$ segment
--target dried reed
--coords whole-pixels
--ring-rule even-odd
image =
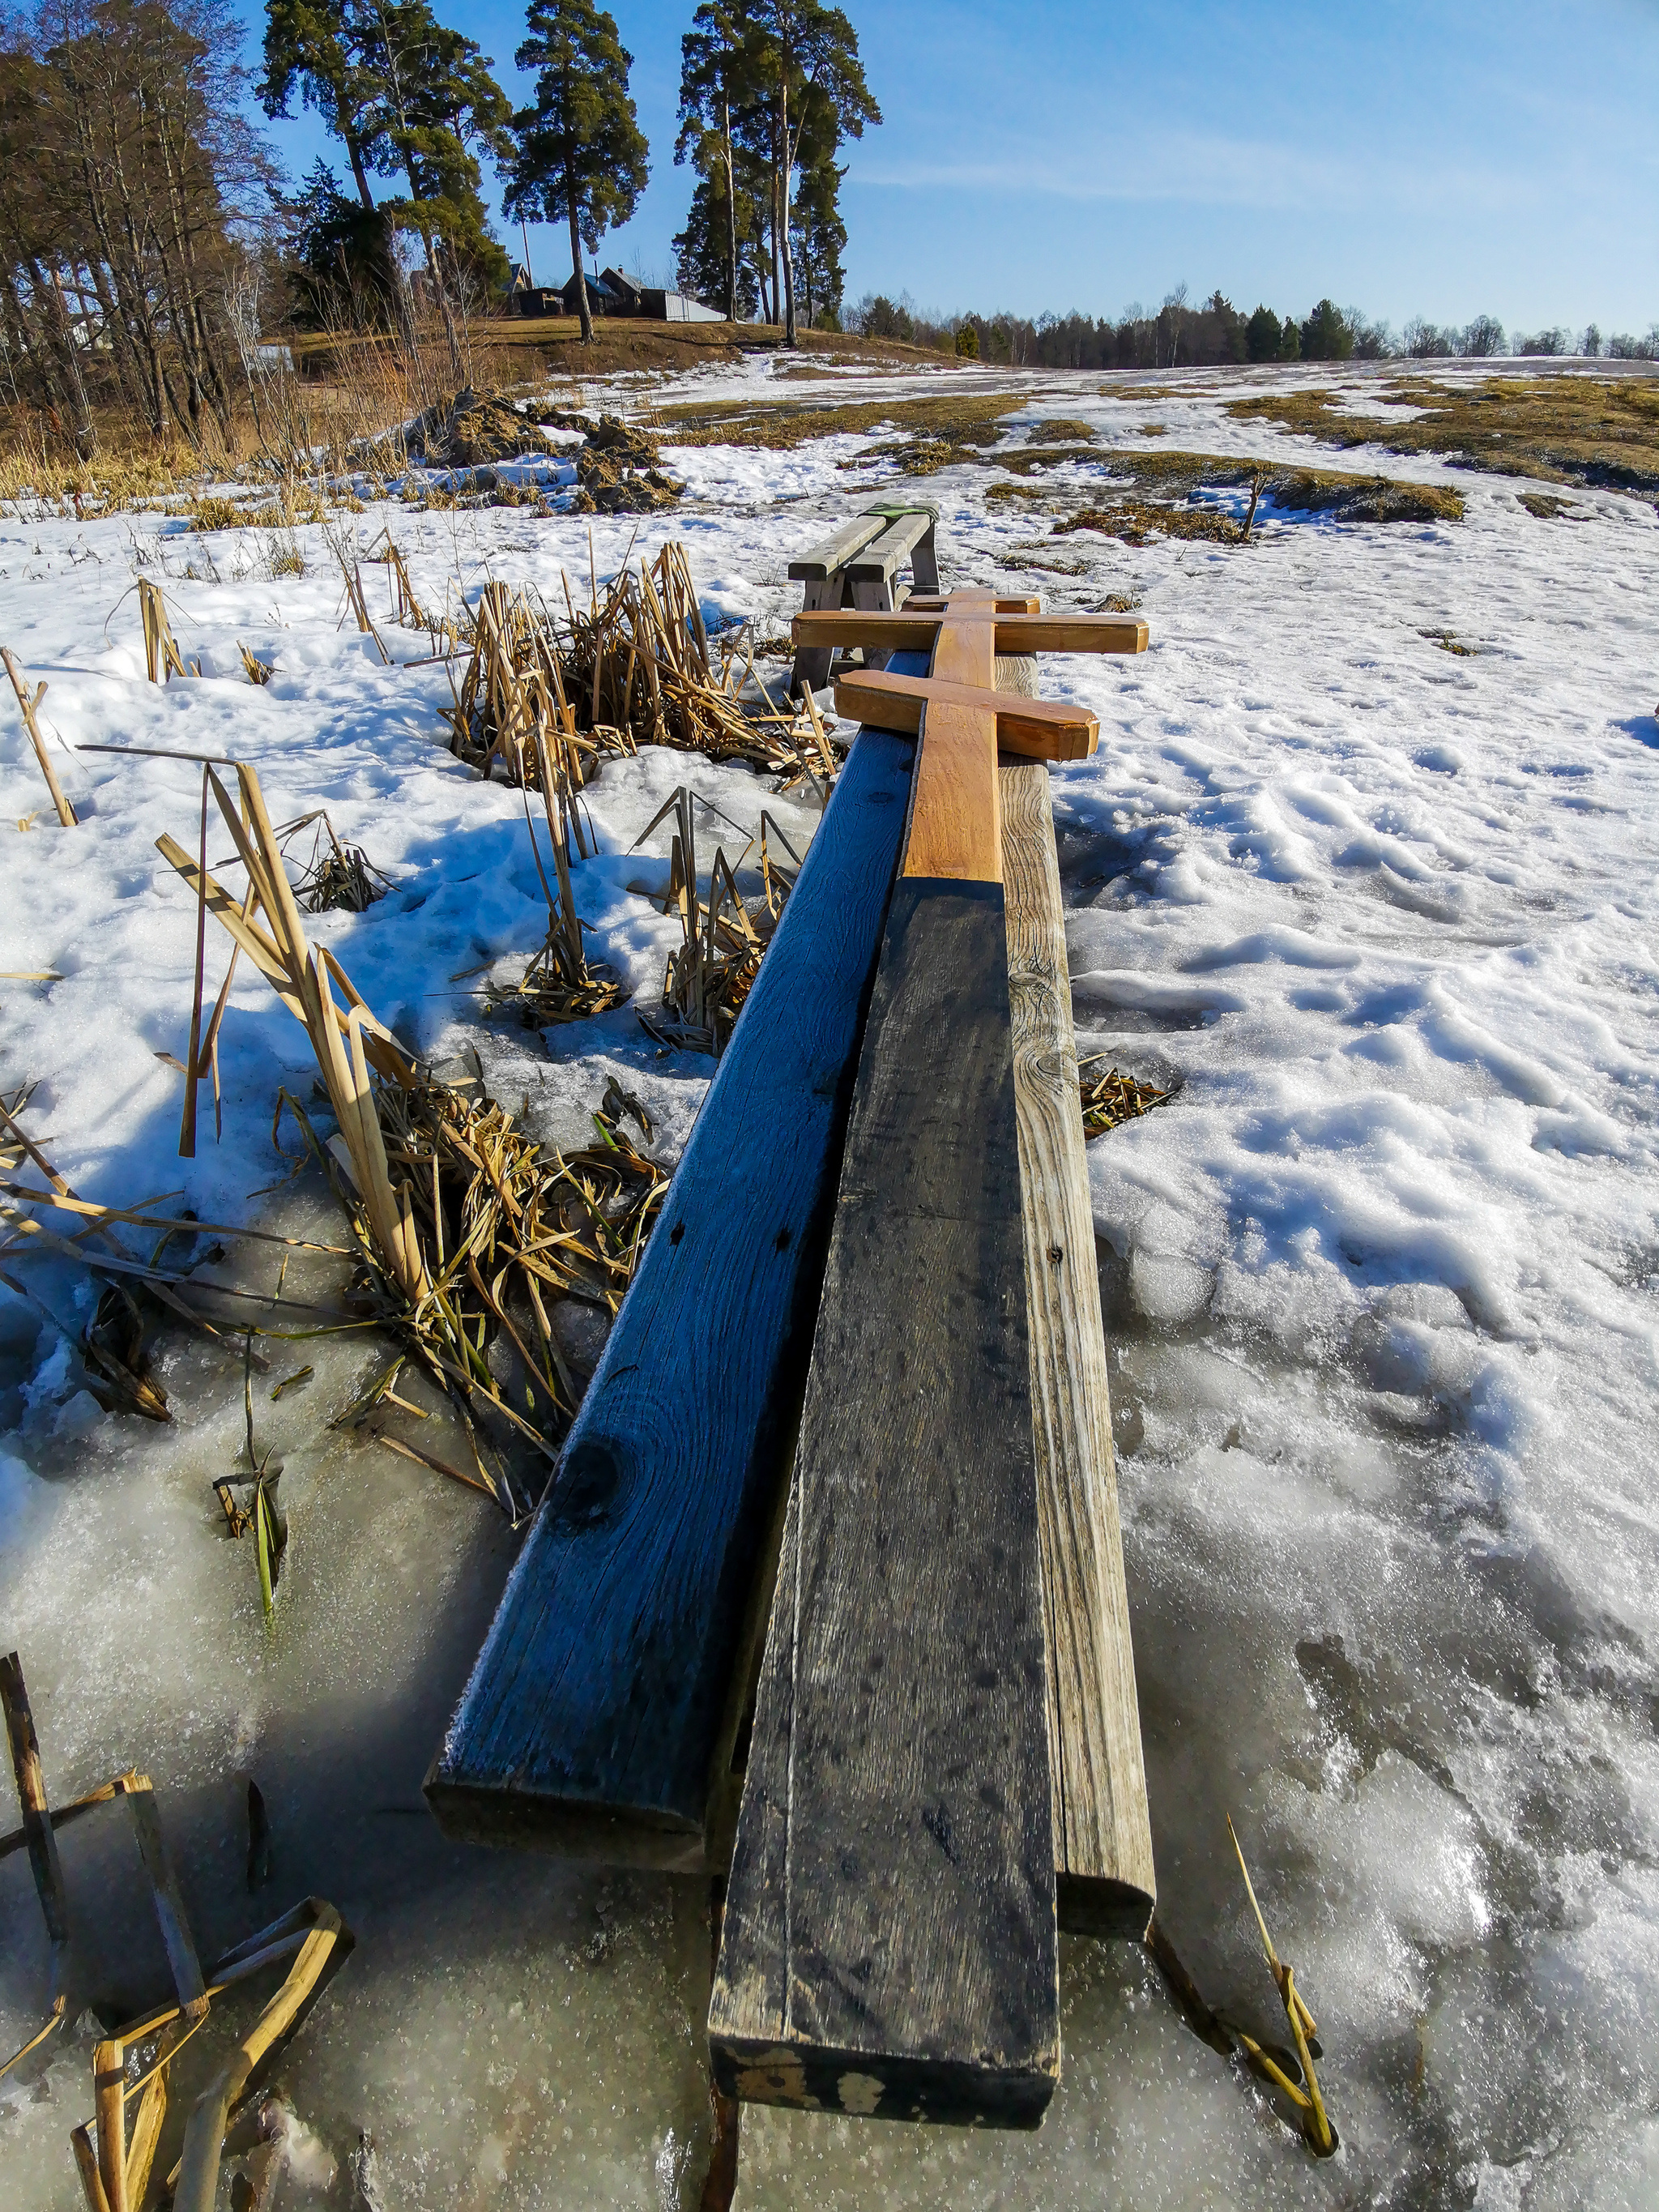
[[[204,775],[248,876],[248,893],[239,902],[168,836],[157,842],[163,854],[198,894],[198,920],[210,909],[307,1029],[340,1132],[325,1148],[297,1103],[283,1094],[321,1159],[344,1172],[339,1183],[361,1261],[354,1301],[360,1316],[383,1322],[450,1399],[466,1431],[478,1474],[443,1468],[519,1511],[506,1468],[489,1468],[472,1414],[486,1408],[549,1457],[577,1398],[548,1321],[547,1299],[572,1297],[616,1308],[659,1201],[665,1172],[616,1138],[598,1152],[548,1162],[499,1104],[433,1079],[376,1019],[331,953],[308,945],[256,775],[239,765],[240,810],[210,769]]]
[[[61,789],[38,723],[37,710],[48,689],[45,680],[31,690],[9,648],[0,648],[0,654],[15,691],[21,715],[62,827],[77,826],[77,817]]]
[[[795,878],[773,858],[768,834],[782,844],[799,871],[799,859],[769,815],[763,812],[758,836],[763,903],[752,914],[738,892],[735,871],[717,846],[711,867],[707,902],[700,894],[695,837],[695,793],[680,786],[636,841],[636,848],[672,812],[675,819],[666,906],[677,908],[682,926],[682,944],[667,963],[661,1016],[640,1015],[647,1032],[670,1047],[720,1054],[758,974],[761,960]]]
[[[1085,1139],[1096,1137],[1128,1120],[1139,1117],[1170,1101],[1174,1094],[1121,1073],[1114,1067],[1093,1077],[1085,1072],[1105,1056],[1097,1055],[1079,1063],[1080,1095]]]
[[[149,680],[155,684],[167,681],[174,672],[180,677],[201,675],[199,662],[187,668],[170,627],[161,588],[151,580],[141,579],[137,586]]]
[[[534,781],[535,763],[529,732],[539,728],[562,778],[579,789],[607,754],[632,754],[640,744],[656,744],[744,763],[794,783],[809,777],[826,794],[847,749],[830,738],[810,700],[799,713],[780,710],[756,678],[752,643],[739,656],[735,639],[715,660],[683,547],[670,542],[652,562],[622,569],[600,594],[595,577],[584,610],[564,581],[567,629],[562,637],[546,608],[495,581],[485,586],[476,611],[472,657],[451,710],[452,750],[488,775],[499,760],[510,782]],[[743,695],[749,678],[760,689],[760,702]]]

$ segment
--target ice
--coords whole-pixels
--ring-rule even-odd
[[[1047,415],[1083,418],[1120,447],[1146,442],[1455,483],[1462,526],[1337,526],[1273,513],[1250,547],[1058,541],[1085,573],[1045,568],[1042,515],[987,509],[983,468],[927,478],[947,582],[1042,591],[1047,605],[1137,599],[1153,640],[1133,661],[1054,658],[1043,688],[1099,714],[1099,754],[1053,775],[1080,1048],[1178,1094],[1089,1147],[1162,1917],[1210,2002],[1262,2034],[1283,2033],[1227,1836],[1231,1812],[1276,1939],[1321,2020],[1334,2168],[1316,2167],[1246,2081],[1176,2019],[1149,1964],[1127,1947],[1063,1946],[1065,2079],[1032,2138],[748,2112],[738,2203],[744,2207],[1649,2207],[1659,2195],[1659,1516],[1651,1406],[1659,1382],[1658,518],[1635,499],[1575,495],[1583,520],[1542,522],[1512,481],[1359,448],[1339,456],[1224,408],[1238,381],[1182,374],[1154,401],[1101,380],[975,370],[952,387],[1017,394],[1017,434]],[[82,1389],[59,1324],[79,1330],[93,1295],[66,1263],[8,1260],[57,1320],[0,1289],[0,1647],[21,1652],[55,1800],[137,1764],[153,1775],[204,1950],[238,1939],[300,1895],[332,1899],[358,1948],[280,2073],[290,2118],[283,2205],[690,2207],[708,2154],[702,2051],[708,1964],[700,1886],[443,1844],[419,1787],[510,1564],[514,1540],[483,1500],[325,1425],[377,1370],[362,1337],[270,1344],[255,1427],[281,1462],[290,1545],[273,1625],[263,1626],[252,1559],[222,1534],[210,1481],[238,1464],[240,1347],[164,1338],[165,1430],[107,1414]],[[274,819],[322,805],[395,887],[363,915],[319,918],[328,944],[374,1006],[425,1053],[477,1047],[498,1093],[550,1142],[590,1134],[613,1074],[647,1101],[671,1160],[695,1118],[709,1063],[660,1051],[627,1008],[544,1042],[486,1025],[470,995],[496,962],[505,975],[539,943],[545,921],[520,798],[473,780],[443,750],[441,666],[382,668],[372,641],[340,627],[338,572],[319,531],[294,532],[304,574],[274,574],[258,532],[204,540],[152,517],[0,516],[9,630],[82,817],[77,831],[52,823],[36,765],[9,708],[0,732],[0,1088],[35,1078],[26,1117],[84,1194],[114,1202],[174,1190],[204,1217],[331,1239],[326,1194],[308,1177],[285,1184],[270,1119],[279,1084],[310,1096],[308,1048],[257,977],[239,970],[222,1042],[225,1135],[176,1158],[180,1079],[156,1054],[185,1051],[194,936],[189,898],[153,842],[198,835],[199,775],[191,765],[76,752],[78,743],[225,751],[258,767]],[[590,521],[598,577],[684,541],[710,625],[748,619],[775,635],[795,610],[786,568],[877,483],[898,484],[883,441],[839,435],[777,453],[671,446],[679,510]],[[814,817],[760,779],[689,755],[610,764],[590,795],[601,852],[574,872],[593,955],[647,1003],[678,927],[630,886],[664,884],[666,836],[645,826],[678,783],[706,804],[698,838],[736,855],[765,805],[799,846]],[[384,526],[407,557],[423,603],[499,577],[589,589],[589,521],[396,502],[343,518],[366,553]],[[119,1808],[62,1839],[77,1932],[77,2008],[91,1997],[143,2002],[165,1984]],[[33,2212],[79,2202],[66,2136],[88,2111],[92,2021],[0,2087],[4,2202]],[[21,1854],[0,1863],[0,2039],[9,2049],[38,2025],[46,1942]],[[161,581],[206,681],[148,685],[130,585]],[[699,373],[646,395],[760,402],[770,362]],[[271,1815],[272,1880],[246,1889],[246,1780],[258,1779]],[[836,401],[939,392],[939,376],[839,376]],[[234,1246],[225,1264],[247,1285],[274,1287],[272,1248]],[[317,1259],[290,1266],[288,1291],[321,1295],[332,1279]],[[1249,389],[1298,388],[1328,372],[1252,373]],[[239,640],[277,672],[268,688],[242,681]],[[423,635],[385,629],[395,660],[428,649]],[[307,1360],[314,1376],[273,1403],[270,1388]],[[589,390],[589,404],[637,404],[641,391]]]

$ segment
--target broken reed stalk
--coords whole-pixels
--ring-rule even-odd
[[[213,2212],[226,2134],[234,2106],[239,2102],[259,2063],[296,2029],[345,1935],[338,1912],[320,1899],[312,1899],[315,1923],[305,1937],[287,1977],[250,2030],[194,2105],[186,2125],[172,2212]]]
[[[11,681],[25,726],[62,826],[78,826],[78,819],[60,787],[37,720],[37,710],[48,689],[45,680],[31,690],[10,649],[0,647],[0,654]]]
[[[1175,1094],[1121,1073],[1114,1066],[1100,1075],[1091,1076],[1085,1072],[1107,1056],[1103,1054],[1079,1062],[1080,1097],[1085,1139],[1096,1137],[1133,1118],[1138,1118],[1170,1102]]]
[[[624,1002],[628,992],[607,970],[595,972],[587,963],[569,870],[568,831],[574,819],[580,836],[580,818],[566,802],[569,785],[562,784],[550,762],[544,732],[538,727],[532,737],[538,769],[536,781],[542,793],[558,889],[556,896],[544,868],[526,786],[524,789],[526,818],[533,859],[549,912],[548,938],[515,985],[488,987],[485,996],[490,1012],[513,1005],[526,1027],[540,1028],[595,1016]]]
[[[275,672],[275,665],[261,659],[245,644],[239,641],[239,649],[249,681],[257,686],[264,686],[269,684]]]
[[[68,1937],[67,1908],[52,1831],[92,1805],[126,1797],[174,1986],[175,1999],[96,2042],[93,2055],[95,2143],[87,2124],[76,2127],[70,2137],[89,2212],[143,2212],[165,2114],[167,2070],[180,2046],[207,2018],[212,2000],[236,1984],[295,1954],[284,1982],[191,2113],[173,2203],[210,2212],[227,2124],[258,2064],[295,2033],[326,1978],[352,1948],[354,1939],[331,1905],[312,1897],[237,1946],[204,1976],[149,1778],[130,1768],[56,1814],[47,1809],[33,1724],[18,1654],[0,1659],[0,1690],[26,1822],[18,1837],[0,1840],[0,1857],[25,1840],[30,1847],[53,1952],[54,1985]],[[128,2055],[155,2040],[149,2067],[131,2083],[125,2080]],[[49,2024],[0,2073],[38,2045],[63,2016],[66,2001],[60,1991]],[[130,2140],[125,2128],[125,2106],[138,2101]]]
[[[22,1817],[21,1837],[27,1846],[51,1948],[51,2011],[45,2026],[0,2068],[1,2076],[63,2023],[68,2000],[62,1982],[70,1937],[67,1899],[42,1772],[38,1737],[18,1652],[14,1651],[0,1659],[0,1696]]]
[[[1337,2147],[1337,2139],[1328,2117],[1315,2070],[1310,2039],[1316,2033],[1317,2024],[1295,1984],[1293,1969],[1279,1958],[1267,1929],[1230,1814],[1226,1820],[1267,1961],[1286,2014],[1305,2087],[1299,2087],[1254,2039],[1241,2030],[1235,2030],[1252,2069],[1287,2097],[1297,2112],[1303,2137],[1317,2157],[1329,2157]]]
[[[385,529],[365,558],[388,567],[393,620],[402,627],[422,629],[434,636],[447,633],[447,624],[428,615],[420,604],[402,551]]]
[[[735,871],[718,846],[711,866],[708,899],[705,905],[700,895],[695,838],[695,793],[686,786],[676,789],[635,843],[636,848],[672,812],[675,817],[667,904],[677,908],[682,927],[682,945],[669,960],[664,983],[662,1017],[640,1015],[647,1032],[671,1046],[720,1056],[758,974],[759,965],[795,878],[772,857],[769,837],[782,844],[799,872],[800,860],[775,822],[763,810],[757,837],[765,914],[751,915],[738,890]]]
[[[95,2044],[93,2057],[98,2173],[109,2212],[128,2212],[124,2099],[125,2049],[121,2040],[111,2039]]]
[[[355,556],[346,532],[325,522],[324,535],[341,571],[344,586],[345,611],[355,617],[359,632],[373,637],[383,666],[391,665],[391,657],[368,611],[359,565]]]
[[[410,1305],[418,1306],[431,1287],[413,1227],[407,1184],[392,1188],[371,1089],[370,1069],[401,1087],[417,1088],[421,1080],[415,1063],[373,1015],[330,951],[309,946],[256,775],[239,765],[240,814],[212,769],[204,769],[204,781],[228,828],[249,881],[246,896],[237,902],[167,835],[158,840],[158,848],[198,894],[198,912],[212,911],[307,1030],[337,1119],[379,1266]]]
[[[256,775],[239,766],[240,812],[212,771],[210,785],[248,875],[249,896],[240,902],[167,835],[158,847],[307,1029],[340,1131],[325,1152],[349,1179],[343,1197],[361,1249],[367,1310],[397,1332],[455,1407],[478,1458],[469,1409],[483,1404],[550,1459],[576,1399],[547,1319],[546,1297],[585,1297],[615,1311],[658,1205],[666,1175],[653,1163],[613,1145],[605,1152],[605,1174],[572,1175],[573,1161],[546,1162],[499,1105],[434,1081],[374,1016],[331,953],[308,945]],[[498,1381],[485,1354],[500,1337],[522,1364],[510,1390]],[[507,1474],[490,1474],[477,1459],[485,1484],[510,1513],[518,1510]],[[326,1157],[301,1107],[283,1092],[319,1156]]]
[[[317,824],[311,851],[294,885],[295,898],[306,912],[318,914],[332,910],[362,912],[385,896],[391,887],[391,880],[372,865],[362,848],[340,840],[325,810],[315,809],[277,827],[275,834],[285,860],[290,842],[306,828]]]
[[[199,676],[199,665],[187,669],[170,627],[161,588],[151,580],[140,579],[137,586],[149,680],[155,684],[167,681],[174,672],[181,678],[192,674]]]

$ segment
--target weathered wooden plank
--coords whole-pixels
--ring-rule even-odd
[[[936,521],[931,510],[917,509],[890,520],[881,534],[860,550],[847,558],[844,563],[848,575],[854,581],[891,580],[896,570],[924,538],[931,538]]]
[[[861,1030],[905,820],[913,748],[903,738],[868,731],[858,738],[670,1188],[664,1209],[426,1786],[435,1814],[448,1833],[620,1863],[693,1869],[704,1864],[707,1825],[719,1815],[736,1720],[730,1689],[803,1382]]]
[[[945,701],[978,711],[985,711],[983,699],[975,696],[971,686],[947,680],[909,678],[890,669],[879,672],[845,671],[836,679],[836,713],[904,731],[916,730],[931,700]],[[1073,702],[1012,698],[994,707],[997,740],[1003,750],[1043,759],[1079,759],[1093,753],[1098,740],[1098,720],[1090,710]]]
[[[1021,656],[1042,653],[1135,653],[1146,650],[1149,633],[1146,623],[1134,617],[999,613],[991,602],[984,617],[994,622],[996,652],[1001,655]],[[915,596],[902,609],[877,619],[854,611],[822,608],[805,611],[793,619],[792,635],[795,644],[835,647],[848,632],[856,629],[860,641],[896,650],[927,650],[944,617],[939,611],[918,611],[920,601]]]
[[[913,840],[890,908],[846,1145],[708,2020],[714,2075],[728,2094],[848,2112],[1008,2126],[1036,2125],[1054,2093],[1060,2057],[1054,1849],[1040,1554],[1005,925],[1000,881],[911,874]],[[981,626],[951,673],[991,678],[990,635]],[[930,706],[915,793],[919,816],[937,707]]]
[[[890,2116],[1032,2126],[1048,2104],[1059,2068],[1054,1877],[1042,1596],[1004,933],[998,888],[903,878],[895,891],[860,1074],[797,1455],[793,1513],[762,1677],[709,2027],[715,2075],[730,2094]]]
[[[1108,1376],[1070,999],[1064,924],[1048,773],[1040,764],[1017,763],[1000,769],[1010,988],[1049,1678],[1048,1712],[1060,1926],[1074,1933],[1141,1937],[1153,1908],[1155,1881],[1115,1476]]]
[[[843,567],[848,560],[883,535],[889,526],[889,519],[882,514],[864,514],[851,519],[826,540],[788,564],[787,574],[793,580],[823,580]]]

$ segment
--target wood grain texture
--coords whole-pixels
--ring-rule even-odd
[[[715,2076],[729,2094],[854,2112],[1008,2126],[1038,2124],[1059,2069],[1057,1946],[1042,1585],[1005,934],[1000,888],[903,879],[893,894],[848,1135],[708,2021]]]
[[[885,533],[889,520],[884,515],[866,514],[852,518],[830,538],[788,565],[787,575],[793,580],[823,580],[843,568],[847,561]]]
[[[732,1678],[805,1376],[845,1123],[884,915],[902,841],[913,748],[902,738],[871,730],[856,742],[669,1188],[664,1209],[425,1787],[447,1832],[624,1863],[699,1869],[735,1729]]]
[[[1049,1676],[1049,1727],[1060,1925],[1073,1932],[1140,1938],[1152,1913],[1155,1880],[1115,1476],[1109,1385],[1048,771],[1021,763],[1000,769],[1010,986]],[[1030,662],[1002,663],[1005,680],[1020,681]]]
[[[890,580],[922,538],[932,537],[935,520],[930,510],[916,510],[889,520],[878,536],[844,562],[847,574],[853,581]]]
[[[1001,879],[996,720],[985,706],[994,663],[987,625],[946,616],[934,630],[928,682],[954,686],[952,698],[941,697],[925,707],[902,869],[902,875],[994,883]]]
[[[995,884],[1000,881],[1001,849],[995,715],[985,708],[938,702],[929,705],[915,769],[914,793],[901,873],[906,877]]]
[[[1057,653],[1133,654],[1147,649],[1147,624],[1134,617],[999,614],[989,605],[977,617],[993,623],[996,651],[1002,655]],[[919,611],[915,596],[902,609],[888,615],[867,616],[853,610],[806,610],[793,618],[791,633],[795,644],[830,647],[871,644],[894,649],[926,650],[942,616],[934,611]]]
[[[835,697],[837,714],[897,731],[915,732],[930,701],[938,700],[962,707],[982,707],[969,685],[933,678],[911,678],[890,670],[870,672],[848,669],[836,678]],[[994,708],[998,742],[1004,750],[1037,759],[1071,760],[1089,757],[1098,744],[1098,721],[1092,713],[1077,703],[1034,699],[1011,700]]]

